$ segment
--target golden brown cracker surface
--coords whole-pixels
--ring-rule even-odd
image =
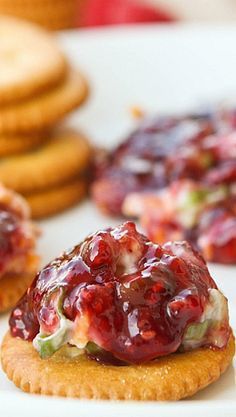
[[[54,137],[42,146],[31,152],[6,158],[0,159],[0,181],[8,187],[23,194],[27,194],[38,191],[45,191],[45,189],[55,187],[75,178],[88,167],[91,157],[91,148],[87,140],[80,133],[66,129],[55,134]]]
[[[14,104],[10,104],[0,108],[0,135],[5,133],[9,134],[33,132],[42,130],[52,126],[64,117],[68,113],[78,107],[85,99],[88,93],[88,88],[87,83],[82,75],[77,71],[73,71],[71,70],[63,81],[51,89],[26,100],[27,101],[18,102]]]
[[[65,347],[48,359],[41,359],[31,343],[18,338],[14,338],[7,332],[2,345],[2,366],[8,377],[18,387],[27,392],[42,394],[93,399],[132,400],[177,400],[194,394],[219,378],[231,362],[235,349],[234,337],[232,335],[226,348],[221,350],[212,350],[207,348],[197,349],[192,352],[173,354],[158,359],[147,364],[139,365],[119,366],[103,365],[89,359],[84,355],[76,357],[65,355]]]
[[[75,22],[76,15],[76,11],[78,7],[78,0],[18,0],[0,0],[0,13],[11,14],[20,17],[24,19],[30,20],[43,26],[50,29],[57,29],[68,28],[74,26]]]
[[[48,88],[54,86],[64,78],[67,66],[65,58],[54,39],[51,35],[39,27],[12,17],[0,15],[0,22],[0,105],[13,102],[27,98]],[[0,8],[0,14],[4,11]]]
[[[85,197],[87,190],[87,182],[83,179],[77,179],[70,182],[60,186],[50,189],[44,190],[25,196],[25,200],[26,199],[31,209],[31,215],[33,219],[40,219],[54,215],[74,205],[80,201]]]
[[[21,153],[26,152],[39,146],[40,145],[44,144],[46,140],[50,137],[48,132],[39,132],[39,133],[24,135],[25,134],[20,135],[14,134],[16,135],[0,135],[0,157],[4,157]]]
[[[31,272],[29,273],[15,274],[7,274],[0,278],[0,313],[4,312],[12,308],[28,288],[34,278],[36,271],[35,273]]]

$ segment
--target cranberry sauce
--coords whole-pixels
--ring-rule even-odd
[[[156,195],[155,194],[137,195],[131,196],[126,202],[126,206],[127,214],[129,208],[138,207],[140,220],[143,228],[149,237],[154,242],[163,243],[167,241],[180,240],[185,240],[191,243],[193,247],[201,252],[203,256],[207,261],[228,264],[234,264],[236,261],[236,196],[225,188],[219,188],[217,182],[211,186],[202,187],[197,183],[187,180],[179,180]],[[189,204],[185,202],[186,207],[178,203],[179,196],[186,194],[191,190],[196,193],[196,198]],[[197,198],[202,195],[202,201],[198,202]],[[193,220],[189,222],[192,216]],[[191,204],[193,208],[191,212]]]
[[[231,264],[235,263],[236,257],[236,197],[232,197],[204,209],[200,215],[197,229],[198,237],[196,240],[197,246],[206,259],[213,262],[219,262],[227,264]]]
[[[156,190],[164,187],[174,180],[185,178],[191,178],[197,180],[203,180],[209,168],[218,166],[223,161],[233,158],[232,152],[226,150],[233,147],[235,156],[236,136],[228,133],[235,129],[235,116],[233,111],[216,111],[208,114],[199,114],[176,118],[170,117],[158,118],[146,121],[117,148],[111,154],[99,159],[92,189],[92,194],[99,207],[105,211],[115,215],[121,213],[123,200],[130,192],[139,191]]]
[[[0,203],[0,275],[4,272],[9,261],[13,259],[15,255],[18,255],[21,251],[21,242],[23,237],[22,233],[21,222],[17,214],[10,210],[8,206]]]
[[[30,289],[13,311],[10,320],[11,334],[31,341],[38,332],[39,324],[43,327],[45,333],[52,334],[59,325],[54,300],[55,291],[63,292],[62,312],[67,318],[78,323],[86,317],[88,340],[109,352],[116,358],[126,362],[135,363],[143,362],[176,351],[181,344],[186,327],[190,323],[198,321],[208,300],[208,288],[217,288],[201,256],[197,253],[185,242],[168,243],[162,246],[154,244],[136,230],[134,223],[128,221],[119,227],[98,232],[90,236],[82,243],[49,264],[38,274]]]

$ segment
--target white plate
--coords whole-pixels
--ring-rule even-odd
[[[61,36],[61,42],[72,61],[83,69],[90,79],[92,87],[92,95],[86,107],[71,118],[71,123],[82,127],[99,144],[110,146],[116,142],[134,123],[127,112],[132,105],[139,105],[151,112],[164,111],[179,111],[203,103],[231,97],[236,90],[236,29],[232,27],[223,28],[188,26],[158,27],[149,27],[96,30],[66,33]],[[61,417],[67,415],[86,417],[143,416],[145,412],[148,416],[169,416],[173,413],[183,416],[198,416],[202,413],[205,417],[226,415],[235,417],[236,411],[235,368],[231,367],[219,381],[190,399],[176,403],[121,403],[69,400],[32,396],[22,393],[10,383],[0,370],[0,417]],[[81,240],[86,234],[95,230],[119,222],[102,216],[91,203],[87,202],[82,205],[50,220],[41,223],[43,236],[39,244],[39,250],[43,258],[42,263],[49,261],[62,250]],[[236,268],[212,265],[211,270],[214,277],[229,299],[232,326],[236,329]],[[7,329],[7,316],[0,318],[0,337]]]

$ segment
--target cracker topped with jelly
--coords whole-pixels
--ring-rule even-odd
[[[95,375],[93,380],[89,379],[89,385],[96,394],[84,395],[90,398],[126,398],[125,391],[121,394],[122,390],[130,390],[130,398],[146,399],[140,394],[143,388],[137,394],[137,384],[132,385],[136,375],[148,390],[156,373],[158,388],[153,386],[149,399],[177,399],[191,394],[215,380],[231,361],[234,349],[234,344],[228,318],[227,300],[220,291],[212,278],[202,257],[185,242],[177,242],[167,243],[163,246],[155,244],[137,231],[134,223],[128,222],[113,229],[106,229],[89,236],[80,244],[58,257],[39,272],[30,288],[12,312],[10,320],[10,333],[6,337],[3,346],[3,366],[10,378],[16,362],[12,359],[13,351],[17,355],[17,349],[25,355],[30,355],[29,362],[31,367],[47,368],[50,388],[41,385],[41,391],[48,394],[55,394],[59,382],[63,395],[83,397],[83,392],[87,390],[84,378],[87,366]],[[176,355],[185,362],[189,357],[189,367],[197,379],[199,375],[199,370],[194,371],[190,358],[194,357],[194,367],[198,364],[197,358],[204,357],[208,361],[209,375],[204,377],[198,388],[191,386],[174,394],[175,380],[166,377],[174,390],[164,393],[167,379],[161,380],[165,360],[171,363],[170,369],[181,369],[181,361],[176,359]],[[100,388],[99,377],[106,372],[104,368],[120,377],[123,371],[127,378],[127,386],[114,385],[113,396],[110,386]],[[67,373],[68,368],[69,387],[63,385],[63,375]],[[220,370],[214,378],[210,376],[211,362],[212,368]],[[186,386],[184,373],[179,382],[181,387]],[[29,382],[27,391],[34,392],[34,384]],[[38,387],[40,375],[34,375],[34,382]],[[7,348],[12,345],[15,338],[15,348],[7,353]],[[64,360],[65,368],[60,376],[58,361],[62,370]],[[78,378],[73,380],[72,375],[78,374]],[[21,377],[27,378],[24,370]],[[51,389],[54,380],[55,391]],[[17,374],[21,370],[17,364]],[[143,369],[143,379],[139,370]]]
[[[23,294],[31,282],[38,267],[39,259],[36,253],[36,239],[38,234],[38,230],[35,225],[31,222],[30,215],[30,210],[26,201],[19,195],[0,184],[0,312],[4,311],[14,305]]]
[[[227,109],[217,108],[208,112],[183,115],[148,118],[113,151],[98,158],[95,179],[92,189],[92,195],[97,205],[108,214],[139,218],[145,231],[150,239],[158,243],[163,243],[169,240],[188,240],[208,261],[231,264],[236,264],[236,206],[235,202],[236,166],[236,124],[235,109]]]

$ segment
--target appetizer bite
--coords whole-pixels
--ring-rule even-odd
[[[13,306],[24,293],[32,281],[38,268],[39,259],[35,252],[36,239],[38,232],[36,228],[32,223],[30,219],[30,210],[25,200],[19,195],[0,184],[0,313]]]
[[[236,262],[236,195],[231,194],[230,187],[214,186],[203,185],[192,180],[184,179],[173,182],[170,186],[157,193],[132,193],[124,199],[123,208],[123,212],[128,216],[135,216],[140,218],[142,226],[152,241],[156,242],[163,243],[169,240],[188,240],[196,248],[200,250],[206,260],[214,262],[220,262],[226,264],[232,264]]]
[[[26,392],[86,398],[156,400],[176,400],[191,395],[218,379],[230,364],[234,353],[234,339],[229,325],[227,301],[212,278],[202,257],[186,242],[172,242],[161,245],[155,244],[137,231],[134,223],[127,222],[120,226],[103,230],[89,236],[81,243],[57,258],[40,271],[34,281],[12,312],[10,319],[10,331],[6,334],[2,346],[2,366],[9,378],[19,387]]]
[[[234,110],[219,110],[205,114],[195,114],[182,117],[165,117],[144,121],[139,128],[128,137],[117,149],[101,158],[97,164],[94,183],[92,187],[92,195],[96,203],[102,210],[111,215],[140,216],[149,238],[159,243],[177,238],[190,240],[195,247],[202,252],[206,260],[224,263],[236,263],[236,208],[235,204],[236,192],[236,115]],[[216,234],[220,234],[220,238],[215,239]]]

